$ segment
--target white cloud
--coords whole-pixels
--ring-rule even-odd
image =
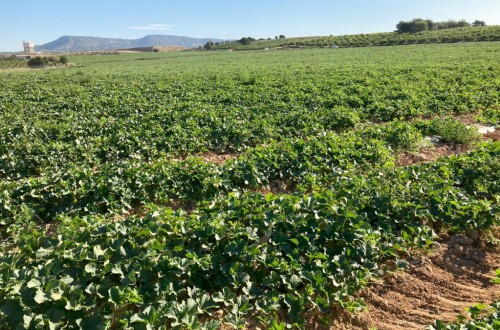
[[[163,31],[170,30],[175,26],[164,24],[146,24],[148,25],[141,26],[129,27],[129,29],[144,30],[161,30]]]

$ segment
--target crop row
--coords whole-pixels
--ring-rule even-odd
[[[241,50],[262,49],[272,47],[330,47],[334,45],[341,47],[361,47],[418,44],[448,43],[465,42],[496,41],[500,41],[500,26],[490,26],[486,27],[469,27],[429,31],[425,31],[417,33],[398,33],[394,32],[335,36],[292,38],[272,40],[260,40],[251,42],[248,44],[242,44],[236,41],[217,44],[211,46],[211,49],[230,49]]]
[[[11,223],[23,223],[30,219],[46,222],[61,214],[104,214],[124,211],[150,203],[167,204],[174,200],[200,202],[231,191],[269,189],[272,184],[283,182],[302,191],[308,191],[327,185],[330,180],[344,171],[353,170],[363,173],[369,169],[385,167],[395,163],[395,155],[403,150],[418,148],[423,143],[422,132],[436,135],[453,140],[458,138],[448,134],[456,134],[462,127],[467,136],[475,137],[473,130],[458,122],[452,120],[446,121],[447,130],[436,131],[443,125],[441,120],[427,122],[423,121],[412,124],[397,122],[386,125],[376,125],[338,135],[331,133],[307,139],[294,138],[254,148],[242,155],[221,164],[207,162],[195,157],[190,157],[185,160],[162,159],[152,162],[145,162],[140,159],[124,160],[96,166],[74,165],[62,170],[56,168],[48,170],[37,177],[0,181],[0,222],[4,225]]]
[[[190,213],[155,206],[143,217],[130,217],[122,221],[103,221],[96,217],[61,217],[62,225],[55,235],[44,235],[33,228],[18,237],[17,249],[6,249],[0,260],[0,308],[3,325],[71,327],[94,328],[104,326],[144,328],[149,325],[155,328],[215,328],[218,323],[206,317],[217,311],[224,311],[224,322],[239,326],[251,317],[277,329],[285,323],[303,327],[310,313],[326,311],[335,304],[353,311],[362,308],[363,304],[352,297],[370,278],[407,265],[399,257],[407,255],[408,246],[426,246],[432,243],[435,231],[475,228],[486,229],[499,224],[500,174],[500,143],[490,143],[477,152],[457,157],[445,158],[434,163],[404,168],[378,168],[363,175],[348,171],[332,173],[329,188],[309,194],[277,195],[248,192],[222,196]]]
[[[49,221],[58,214],[107,213],[112,210],[116,212],[146,203],[168,203],[171,199],[178,198],[184,201],[199,201],[212,198],[221,193],[244,188],[255,189],[267,187],[272,180],[290,180],[307,182],[307,176],[312,180],[314,176],[330,172],[337,167],[342,170],[361,166],[369,167],[384,163],[389,157],[389,150],[382,141],[375,140],[367,141],[361,137],[350,136],[340,137],[332,134],[307,140],[296,139],[257,148],[236,159],[230,160],[223,164],[207,163],[198,158],[189,158],[183,161],[175,161],[167,159],[149,163],[138,160],[126,160],[119,162],[104,164],[98,168],[78,165],[64,171],[56,170],[48,171],[35,178],[1,182],[0,215],[3,223],[15,222],[25,217]]]
[[[24,60],[19,59],[19,60],[12,59],[4,60],[0,59],[0,69],[20,68],[27,67],[27,62]]]
[[[59,328],[216,329],[223,322],[240,328],[248,319],[271,329],[309,328],[308,319],[339,306],[349,311],[361,310],[365,304],[354,295],[373,278],[404,267],[411,248],[431,246],[436,233],[474,229],[487,230],[500,224],[500,142],[483,143],[471,152],[430,163],[404,167],[395,166],[401,152],[419,150],[426,135],[440,136],[442,141],[467,144],[478,143],[478,132],[453,119],[405,120],[480,111],[480,120],[497,125],[500,87],[497,45],[489,42],[478,45],[446,45],[348,50],[316,50],[292,52],[202,52],[76,57],[71,59],[77,66],[62,70],[2,74],[0,81],[0,328]],[[224,162],[211,162],[195,156],[206,151],[230,154]],[[181,206],[195,206],[186,213]]]
[[[235,153],[257,145],[294,137],[304,137],[326,131],[352,128],[358,123],[471,112],[494,107],[500,98],[499,66],[489,59],[495,54],[494,45],[489,44],[477,49],[466,49],[461,52],[430,49],[421,54],[406,49],[371,54],[370,63],[361,67],[353,65],[347,54],[342,56],[314,50],[304,58],[286,54],[290,68],[274,63],[276,54],[266,55],[262,59],[265,72],[256,71],[238,72],[232,66],[228,73],[199,73],[195,69],[200,59],[190,54],[183,61],[191,60],[195,68],[170,75],[156,73],[126,76],[75,74],[72,68],[55,72],[17,74],[15,79],[0,79],[0,179],[15,179],[39,175],[47,169],[58,168],[62,170],[74,164],[93,166],[125,159],[141,159],[147,162],[168,156],[210,151],[220,153]],[[236,54],[236,59],[228,58],[229,65],[238,65],[245,58],[256,54]],[[473,62],[466,61],[471,55],[478,59]],[[438,60],[452,53],[452,59]]]

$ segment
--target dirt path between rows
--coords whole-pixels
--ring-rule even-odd
[[[431,324],[437,319],[445,321],[454,321],[458,315],[463,314],[465,308],[477,303],[490,303],[496,299],[500,299],[500,285],[492,285],[489,280],[494,277],[495,269],[500,268],[500,252],[498,248],[488,251],[475,246],[472,239],[464,236],[457,236],[439,244],[434,253],[416,258],[410,260],[410,269],[387,278],[384,282],[370,286],[359,295],[365,299],[368,306],[368,310],[353,317],[344,316],[343,320],[338,320],[328,329],[352,330],[375,328],[379,330],[414,329],[425,329],[426,325]]]
[[[416,152],[404,152],[397,156],[397,166],[407,166],[419,164],[424,163],[428,163],[433,162],[440,158],[444,157],[448,157],[454,155],[460,155],[465,153],[474,149],[474,146],[468,146],[451,143],[441,143],[435,146],[424,147]]]

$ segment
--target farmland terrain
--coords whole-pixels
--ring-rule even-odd
[[[262,39],[244,42],[244,40],[240,40],[220,42],[211,45],[210,49],[215,49],[252,50],[274,48],[332,47],[334,45],[341,48],[352,47],[390,46],[399,45],[425,44],[448,43],[475,42],[490,41],[500,41],[500,26],[474,26],[437,30],[430,30],[413,33],[386,32],[376,33],[330,36],[303,37],[291,38]]]
[[[138,39],[104,38],[80,36],[63,36],[55,40],[42,45],[35,45],[36,51],[49,52],[73,52],[96,51],[111,50],[131,48],[140,48],[158,46],[170,46],[197,47],[202,45],[209,41],[216,42],[220,42],[225,40],[210,38],[193,38],[180,36],[164,35],[148,35]]]
[[[0,73],[0,328],[34,329],[41,328],[125,329],[312,328],[421,328],[438,320],[452,323],[468,304],[493,304],[500,298],[497,279],[500,214],[500,43],[496,42],[283,51],[141,53],[137,54],[69,57],[72,66],[59,70]],[[491,325],[498,320],[493,306],[481,309]]]

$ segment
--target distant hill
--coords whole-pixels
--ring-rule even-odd
[[[193,38],[181,36],[163,35],[149,35],[139,39],[100,38],[96,37],[78,36],[63,36],[51,42],[41,45],[35,45],[36,51],[67,52],[92,51],[113,50],[117,49],[136,48],[158,46],[180,46],[189,48],[202,46],[209,41],[216,42],[220,42],[225,40],[210,38]]]

